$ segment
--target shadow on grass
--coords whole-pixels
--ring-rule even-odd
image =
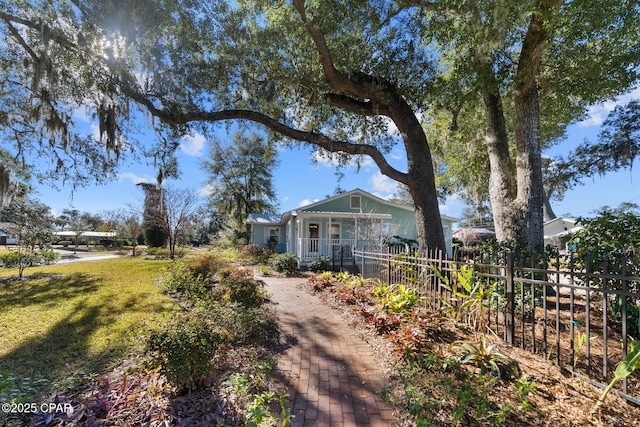
[[[71,299],[90,292],[97,291],[98,285],[95,279],[85,274],[78,273],[70,275],[48,275],[26,276],[21,279],[12,277],[3,279],[0,283],[0,294],[3,298],[0,302],[0,313],[10,310],[13,306],[28,306],[44,304],[53,305],[63,303]]]
[[[130,294],[113,294],[113,289],[108,290],[102,295],[97,294],[104,285],[84,274],[75,274],[64,277],[52,277],[29,282],[19,282],[0,284],[0,319],[2,319],[2,312],[33,307],[34,316],[45,316],[37,307],[45,307],[45,312],[53,307],[61,306],[62,313],[49,323],[38,318],[34,323],[43,323],[42,332],[27,339],[15,348],[5,353],[0,349],[0,372],[8,373],[18,379],[17,388],[23,398],[43,399],[49,393],[60,392],[88,374],[103,373],[119,362],[135,347],[138,333],[142,327],[142,321],[164,311],[166,307],[160,302],[155,302],[148,293]],[[24,386],[24,378],[48,380],[38,383],[38,387]],[[0,320],[2,328],[19,328],[21,325],[9,325]],[[25,318],[19,320],[28,323],[31,319]]]

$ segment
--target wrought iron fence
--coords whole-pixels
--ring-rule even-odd
[[[501,338],[508,343],[541,355],[562,368],[594,384],[602,386],[611,380],[616,365],[625,358],[633,342],[640,339],[640,277],[625,274],[633,270],[628,259],[610,260],[599,263],[596,272],[589,257],[580,262],[572,254],[566,257],[530,256],[506,251],[494,253],[459,254],[448,260],[441,253],[421,254],[414,250],[392,247],[384,250],[361,248],[353,251],[353,268],[366,277],[413,287],[422,294],[425,308],[430,310],[462,309],[463,298],[478,298],[478,304],[466,304],[475,310],[473,326]],[[636,404],[640,404],[640,373],[636,372],[623,381],[618,391],[621,396]],[[472,281],[472,287],[464,290],[460,280]]]

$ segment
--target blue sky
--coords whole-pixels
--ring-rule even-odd
[[[141,163],[121,166],[118,181],[104,185],[77,189],[65,188],[58,192],[45,185],[37,185],[35,197],[52,208],[56,214],[67,208],[74,208],[84,212],[98,213],[109,210],[128,209],[128,206],[142,206],[143,193],[135,184],[142,182],[154,182],[156,171],[150,166]],[[309,148],[281,148],[278,157],[279,163],[274,173],[274,182],[279,210],[283,212],[324,198],[332,194],[338,183],[333,162],[319,158],[313,163]],[[640,205],[640,172],[636,168],[586,180],[584,184],[567,193],[563,201],[552,203],[556,214],[572,216],[589,216],[597,209],[606,205],[614,208],[623,202],[634,202]],[[181,176],[179,180],[172,180],[167,183],[176,188],[191,188],[206,194],[207,175],[201,167],[201,162],[207,158],[209,149],[207,141],[199,133],[183,139],[178,154]],[[346,190],[359,188],[385,198],[395,193],[395,183],[382,175],[370,159],[363,158],[359,168],[353,165],[343,169],[344,176],[339,185]],[[566,141],[544,154],[553,155],[567,153],[586,138],[595,140],[603,120],[616,103],[612,101],[592,108],[588,120],[570,127]],[[450,197],[441,207],[441,214],[458,217],[465,205],[455,197]],[[406,162],[402,147],[397,145],[388,157],[392,164],[402,170]],[[87,127],[87,132],[96,132],[96,127],[79,111],[75,121]],[[640,98],[640,89],[618,100],[620,104],[632,97]],[[232,137],[220,132],[218,138],[223,141]]]

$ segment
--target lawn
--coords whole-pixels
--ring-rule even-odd
[[[177,308],[176,304],[159,290],[155,282],[168,262],[129,257],[31,268],[26,270],[23,280],[17,279],[15,270],[0,270],[0,382],[0,402],[17,397],[27,401],[41,399],[49,393],[62,391],[84,377],[107,372],[130,354],[143,348],[144,340],[139,338],[167,314]]]

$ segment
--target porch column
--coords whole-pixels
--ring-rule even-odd
[[[356,247],[358,246],[359,234],[358,221],[358,217],[355,217],[355,225],[354,236],[355,238],[354,247]]]

